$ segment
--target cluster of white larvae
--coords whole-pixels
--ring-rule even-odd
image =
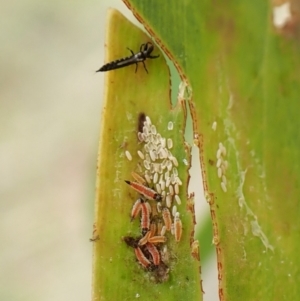
[[[225,146],[220,142],[219,145],[219,147],[216,154],[217,162],[216,164],[218,177],[219,178],[221,179],[221,187],[224,192],[227,192],[227,186],[226,171],[228,167],[228,162],[229,161],[225,160],[226,154],[227,153],[226,150]]]
[[[173,147],[173,142],[171,138],[166,139],[160,135],[148,116],[144,116],[142,131],[138,133],[138,138],[142,147],[136,152],[141,160],[138,164],[139,172],[131,172],[135,181],[125,181],[129,185],[139,193],[141,197],[133,204],[131,215],[132,219],[139,215],[141,216],[141,224],[142,236],[137,239],[134,243],[127,243],[135,248],[135,254],[140,264],[147,268],[166,263],[164,259],[168,257],[168,253],[166,244],[168,231],[173,235],[176,242],[180,241],[182,233],[182,224],[177,207],[182,203],[179,194],[182,183],[178,175],[178,161],[171,151]],[[173,122],[169,121],[168,126],[169,131],[173,131]],[[128,160],[132,160],[131,154],[127,150],[125,154]]]
[[[154,188],[162,197],[165,201],[166,205],[169,209],[172,205],[172,200],[174,199],[179,206],[181,202],[179,195],[179,188],[182,184],[177,172],[178,162],[176,158],[171,151],[173,147],[173,142],[171,138],[163,138],[157,131],[155,125],[152,124],[150,119],[147,115],[144,123],[143,132],[138,132],[138,139],[144,143],[144,151],[138,150],[139,157],[143,160],[144,172],[144,177],[149,185],[155,185]],[[168,122],[168,129],[169,131],[173,130],[173,122]],[[159,201],[157,204],[159,213],[162,204]]]

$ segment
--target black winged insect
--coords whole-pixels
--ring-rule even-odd
[[[136,64],[136,66],[135,73],[137,70],[139,61],[140,62],[142,62],[147,73],[148,73],[148,71],[146,67],[144,62],[147,58],[154,59],[159,57],[159,55],[151,55],[152,52],[154,48],[153,44],[151,42],[147,42],[147,43],[141,45],[140,48],[140,52],[139,52],[135,54],[134,53],[131,49],[127,48],[132,54],[131,56],[113,61],[104,65],[98,70],[96,72],[110,71],[111,70],[122,68],[129,65]]]

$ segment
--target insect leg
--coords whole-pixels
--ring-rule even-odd
[[[127,49],[131,52],[132,56],[134,56],[134,52],[129,48],[127,46]]]
[[[136,64],[135,73],[137,72],[138,67],[138,63],[134,63]]]
[[[150,58],[155,59],[153,58],[157,58],[161,55],[156,55],[154,56],[148,55],[147,58]]]
[[[142,62],[144,66],[144,68],[148,74],[148,71],[144,62],[143,60]]]
[[[144,49],[144,47],[149,43],[145,44],[141,44],[140,49],[141,54],[142,53]]]

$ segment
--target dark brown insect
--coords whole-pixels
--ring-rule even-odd
[[[140,52],[139,52],[135,54],[132,50],[128,48],[132,55],[131,56],[115,60],[111,62],[104,65],[98,70],[96,72],[108,71],[125,67],[133,64],[137,64],[136,65],[135,73],[137,70],[139,61],[140,62],[142,62],[147,73],[148,73],[148,71],[144,62],[147,58],[154,59],[159,57],[159,55],[151,55],[152,52],[154,48],[153,44],[151,42],[147,42],[147,43],[141,45],[140,48]]]

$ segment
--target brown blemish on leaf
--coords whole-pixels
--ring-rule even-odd
[[[89,242],[94,242],[100,239],[96,224],[97,223],[93,223],[93,229],[92,238],[88,239],[91,241]]]
[[[138,132],[142,132],[141,133],[143,132],[144,123],[146,119],[146,117],[145,113],[141,112],[140,114],[139,112],[138,119],[138,127],[137,125]]]
[[[209,159],[208,162],[211,166],[214,166],[215,165],[215,161],[211,159]]]
[[[198,261],[200,261],[199,246],[199,242],[198,240],[194,240],[191,245],[191,254],[193,257],[194,258]]]

